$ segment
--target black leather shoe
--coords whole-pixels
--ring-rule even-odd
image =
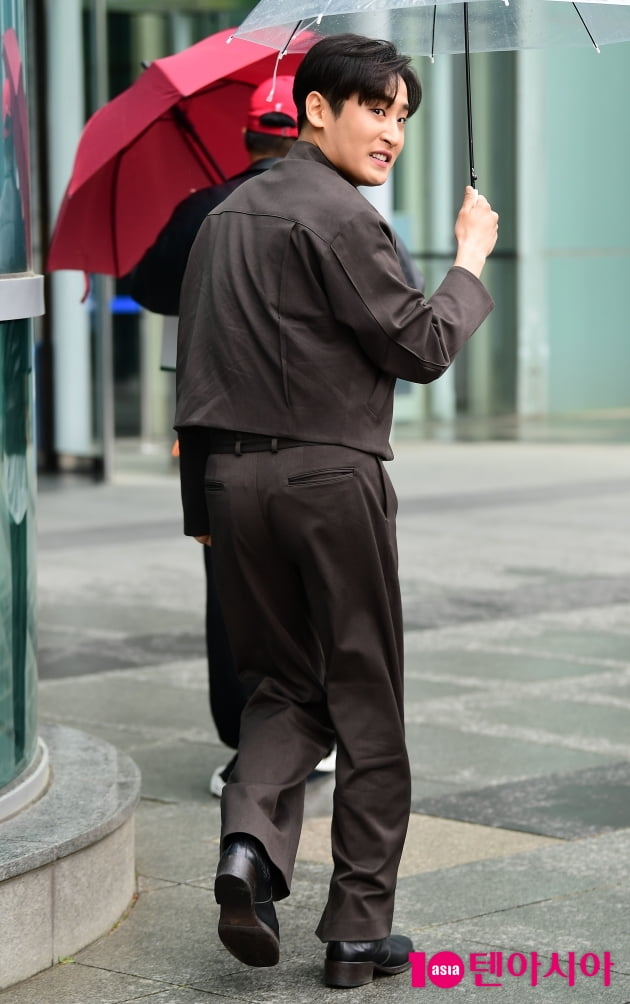
[[[232,955],[245,964],[260,967],[277,965],[279,958],[279,927],[272,899],[270,862],[261,844],[253,838],[243,835],[232,840],[220,858],[214,887],[216,901],[221,907],[218,931],[221,941]]]
[[[408,937],[397,935],[379,940],[363,942],[345,941],[333,941],[328,943],[325,966],[325,983],[329,986],[348,988],[360,986],[371,982],[375,974],[394,975],[410,969],[409,953],[414,950],[412,941]]]

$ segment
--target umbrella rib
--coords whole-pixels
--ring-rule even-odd
[[[291,43],[293,39],[296,34],[300,29],[303,23],[303,19],[300,19],[292,30],[288,38],[282,47],[280,51],[279,58],[281,58],[286,54]]]
[[[433,11],[432,30],[431,51],[430,58],[432,63],[434,63],[435,32],[436,28],[437,5],[434,3]]]
[[[591,41],[597,53],[600,53],[600,49],[591,32],[583,16],[576,3],[573,1],[572,5],[577,14]]]
[[[178,105],[174,105],[170,110],[175,121],[181,128],[185,138],[192,150],[196,148],[197,152],[202,154],[206,159],[211,169],[215,171],[222,182],[227,180],[224,173],[205,146],[197,131],[184,112]],[[207,165],[204,165],[210,181],[215,181],[207,169]]]

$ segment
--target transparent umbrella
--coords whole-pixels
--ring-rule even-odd
[[[560,46],[591,46],[598,52],[601,45],[630,40],[630,0],[577,3],[566,0],[469,0],[463,3],[447,0],[292,0],[261,0],[238,28],[236,35],[284,53],[290,45],[292,51],[299,51],[302,38],[305,51],[313,45],[313,34],[322,36],[350,32],[389,39],[404,53],[434,57],[441,54],[464,53],[466,58],[466,91],[471,185],[476,186],[477,177],[474,164],[470,70],[470,53],[532,49]]]

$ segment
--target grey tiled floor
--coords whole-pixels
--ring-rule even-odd
[[[41,483],[39,503],[40,714],[43,721],[63,723],[102,737],[134,757],[143,772],[143,798],[137,813],[138,900],[115,929],[72,959],[0,994],[1,1004],[113,1004],[146,999],[162,1004],[225,1002],[420,1001],[423,994],[445,1000],[558,1004],[630,1001],[630,452],[626,443],[542,442],[400,442],[390,472],[399,495],[399,551],[406,618],[408,739],[413,773],[413,816],[399,883],[395,927],[412,934],[417,951],[469,953],[539,953],[547,964],[553,953],[610,952],[614,963],[611,986],[579,974],[573,987],[559,976],[542,978],[537,987],[507,974],[501,988],[477,987],[470,971],[453,990],[412,987],[408,974],[345,993],[322,986],[322,947],[312,934],[325,899],[329,870],[326,832],[334,782],[322,779],[309,786],[306,819],[292,896],[279,905],[283,961],[270,971],[242,968],[219,946],[212,886],[218,851],[219,803],[207,794],[208,775],[227,758],[208,717],[203,638],[203,572],[198,546],[181,536],[177,482],[172,473],[127,472],[106,488],[73,480]]]

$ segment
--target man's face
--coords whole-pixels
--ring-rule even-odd
[[[389,108],[386,102],[376,100],[360,104],[356,95],[346,100],[338,117],[334,117],[329,105],[325,102],[324,128],[320,134],[318,144],[325,155],[349,181],[356,185],[375,186],[384,184],[404,144],[405,121],[408,114],[407,89],[403,80],[399,77],[397,94]]]

